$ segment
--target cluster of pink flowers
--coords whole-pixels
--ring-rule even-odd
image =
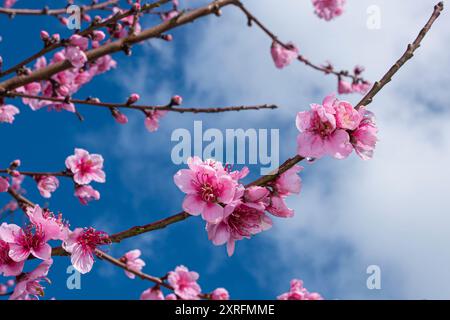
[[[165,296],[158,286],[145,290],[141,295],[140,300],[198,300],[202,297],[201,292],[201,288],[198,283],[199,275],[197,272],[191,271],[182,265],[175,268],[175,270],[168,273],[167,277],[167,281],[173,290],[174,292]],[[216,288],[209,296],[210,299],[215,300],[229,300],[229,294],[227,290],[223,288]]]
[[[364,81],[354,82],[350,82],[339,78],[338,83],[338,93],[340,94],[344,94],[359,93],[364,94],[368,92],[368,91],[372,86],[372,84],[368,82]]]
[[[82,86],[91,81],[94,76],[101,74],[116,66],[116,62],[108,55],[101,57],[94,61],[87,63],[87,57],[85,53],[88,49],[90,42],[93,48],[100,46],[100,41],[105,38],[105,34],[98,30],[93,32],[90,38],[85,37],[75,34],[70,38],[66,47],[62,50],[55,53],[49,64],[45,57],[41,57],[37,60],[34,70],[38,70],[52,64],[67,60],[72,64],[73,68],[58,73],[52,76],[51,79],[38,82],[31,83],[17,89],[17,91],[30,95],[39,95],[43,97],[50,97],[63,99],[77,92]],[[75,112],[75,107],[71,102],[65,103],[42,100],[23,98],[23,103],[29,105],[32,110],[37,110],[46,106],[57,111],[64,110],[71,112]],[[40,34],[43,39],[50,38],[45,31]],[[59,39],[59,35],[53,35],[51,39]]]
[[[47,243],[51,240],[65,240],[69,234],[68,224],[64,222],[61,215],[56,216],[51,212],[36,205],[33,207],[27,207],[26,213],[30,223],[23,228],[13,224],[4,223],[0,225],[0,274],[16,277],[16,283],[10,299],[35,299],[39,296],[43,296],[43,286],[40,284],[41,280],[48,280],[46,277],[49,269],[52,264],[51,253],[51,246]],[[36,269],[28,273],[23,272],[25,262],[31,255],[43,261]]]
[[[281,69],[287,66],[298,57],[299,53],[298,49],[293,43],[289,43],[286,47],[277,42],[274,41],[271,46],[271,55],[276,67],[280,69]]]
[[[323,299],[320,294],[316,293],[310,293],[307,289],[303,287],[303,280],[293,279],[290,286],[290,291],[281,295],[276,299],[281,300],[323,300]]]
[[[313,5],[315,9],[315,12],[319,18],[329,21],[341,15],[344,11],[344,7],[346,0],[312,0]]]
[[[219,162],[212,160],[202,161],[199,157],[188,158],[189,169],[181,169],[174,175],[174,181],[180,190],[187,194],[182,205],[184,211],[192,215],[201,215],[205,221],[209,239],[216,245],[227,244],[228,255],[232,255],[235,248],[235,242],[252,236],[268,229],[272,226],[272,220],[266,212],[278,217],[286,218],[294,215],[294,211],[286,206],[285,198],[291,194],[301,192],[301,180],[297,173],[304,169],[299,166],[295,166],[282,174],[275,181],[264,187],[256,186],[245,187],[238,181],[247,175],[249,171],[246,167],[240,171],[231,171],[229,166],[224,166]]]
[[[357,65],[354,69],[353,74],[355,80],[351,82],[346,80],[339,76],[338,83],[338,94],[347,94],[356,93],[365,94],[371,89],[372,85],[371,83],[364,80],[359,77],[364,71],[364,67]]]
[[[311,158],[320,158],[326,155],[339,159],[343,159],[349,156],[353,150],[364,160],[370,159],[373,155],[377,139],[377,128],[374,115],[363,107],[358,110],[354,109],[350,103],[338,100],[334,95],[329,95],[324,100],[322,105],[316,104],[311,104],[311,110],[297,113],[296,124],[300,133],[297,138],[297,143],[298,147],[297,151],[300,156]]]
[[[75,190],[75,195],[80,201],[84,205],[93,200],[99,200],[100,196],[100,193],[88,184],[94,181],[100,183],[104,183],[106,178],[105,172],[103,170],[103,163],[104,161],[102,156],[98,154],[91,154],[87,151],[80,148],[75,148],[75,154],[68,157],[65,162],[67,168],[73,175],[73,179],[76,185]]]

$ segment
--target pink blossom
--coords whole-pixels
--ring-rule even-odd
[[[277,42],[273,42],[271,48],[271,54],[276,67],[280,69],[285,67],[289,65],[291,62],[297,58],[299,54],[299,50],[298,49],[294,44],[290,43],[285,47],[280,44]]]
[[[4,241],[2,236],[3,224],[0,227],[0,273],[7,277],[10,276],[16,276],[22,273],[23,268],[25,261],[16,262],[10,258],[9,254],[10,248],[8,243]]]
[[[359,112],[355,109],[353,107],[350,103],[343,101],[339,101],[334,104],[335,112],[336,124],[338,128],[343,129],[349,130],[353,130],[357,128],[362,118]]]
[[[349,94],[354,92],[354,87],[353,89],[352,83],[349,82],[345,80],[339,79],[338,82],[338,93],[341,94]]]
[[[352,86],[353,92],[358,92],[362,94],[366,94],[372,86],[372,84],[368,82],[362,82],[358,83],[353,83]]]
[[[3,105],[1,106],[0,107],[0,123],[7,123],[12,124],[15,119],[15,115],[20,113],[19,109],[16,107],[12,105]]]
[[[51,256],[51,248],[47,241],[50,240],[51,234],[47,232],[46,226],[35,226],[31,225],[23,229],[16,225],[3,223],[0,227],[0,232],[2,240],[8,243],[10,249],[9,254],[10,258],[16,262],[27,260],[30,254],[42,260],[48,260]]]
[[[108,235],[102,231],[98,231],[92,228],[85,229],[81,228],[77,228],[72,232],[70,233],[67,239],[63,243],[63,247],[67,252],[71,253],[71,262],[75,269],[81,273],[85,274],[91,271],[94,261],[94,255],[96,247],[100,245],[109,244],[110,240]]]
[[[7,192],[9,187],[9,184],[8,179],[0,176],[0,193],[3,192]]]
[[[206,222],[217,223],[224,218],[224,205],[231,203],[234,197],[237,182],[233,180],[229,173],[224,170],[220,163],[219,170],[209,165],[208,162],[202,162],[199,157],[188,158],[188,163],[189,169],[184,169],[180,170],[175,174],[174,179],[175,183],[181,191],[187,194],[183,202],[183,209],[188,213],[192,215],[201,215]]]
[[[377,134],[378,130],[376,125],[375,118],[374,114],[362,107],[358,110],[362,118],[362,119],[357,128],[351,134],[351,142],[356,152],[363,160],[367,160],[372,159],[377,140]]]
[[[315,8],[315,13],[321,18],[326,20],[327,21],[331,20],[336,17],[340,16],[343,12],[344,10],[345,0],[312,0],[313,4]]]
[[[85,37],[81,36],[77,34],[73,34],[69,39],[69,41],[72,46],[76,46],[83,51],[87,50],[89,43],[89,39]]]
[[[150,111],[146,112],[147,115],[145,121],[145,125],[148,131],[151,132],[155,132],[159,127],[159,120],[168,113],[167,112],[166,110],[156,110],[154,111]]]
[[[72,65],[73,67],[78,68],[79,68],[83,67],[88,60],[86,55],[79,47],[75,46],[70,46],[66,48],[66,57]]]
[[[34,270],[29,273],[25,273],[17,278],[17,282],[15,286],[13,294],[8,298],[11,300],[25,300],[30,298],[29,296],[36,299],[40,296],[44,296],[44,287],[39,283],[43,280],[49,283],[51,283],[47,277],[48,272],[54,260],[50,259],[45,261],[44,261]]]
[[[160,289],[154,288],[150,288],[141,293],[140,300],[165,300],[164,297],[164,296]]]
[[[32,224],[38,228],[42,229],[45,233],[46,238],[54,240],[60,240],[64,241],[67,237],[69,232],[67,224],[63,219],[61,214],[57,216],[47,209],[42,209],[38,204],[33,207],[28,207],[26,212]]]
[[[184,266],[179,266],[173,271],[169,272],[168,276],[168,280],[169,284],[173,287],[175,294],[179,297],[184,300],[198,300],[201,289],[197,282],[199,277],[198,273],[189,270]]]
[[[101,183],[105,183],[105,174],[103,170],[103,163],[104,161],[102,156],[98,154],[89,154],[89,152],[85,150],[80,148],[75,148],[75,154],[68,157],[65,162],[66,167],[74,174],[73,178],[76,183],[81,185],[85,185],[90,183],[91,181],[95,181]]]
[[[299,194],[301,190],[301,177],[297,174],[304,169],[302,166],[296,165],[291,168],[282,174],[275,180],[274,187],[277,193],[281,195]]]
[[[4,0],[4,7],[6,8],[10,8],[15,4],[17,0]]]
[[[323,300],[323,299],[320,294],[316,293],[310,293],[307,289],[303,287],[303,281],[296,279],[292,279],[291,284],[290,291],[281,295],[276,299],[281,300]]]
[[[297,136],[297,143],[298,147],[297,151],[299,155],[305,157],[320,158],[326,155],[332,156],[338,159],[345,159],[352,151],[349,134],[344,130],[337,127],[335,115],[336,113],[334,106],[339,101],[332,95],[325,97],[323,105],[311,104],[311,111],[298,112],[296,122],[297,127],[301,133]]]
[[[228,291],[224,288],[217,288],[212,292],[211,297],[212,300],[229,300],[229,295]]]
[[[37,186],[40,193],[42,197],[46,198],[50,198],[51,197],[51,193],[55,191],[59,186],[59,180],[54,176],[41,176],[37,178]]]
[[[138,257],[142,256],[141,255],[141,251],[139,249],[135,249],[128,252],[121,258],[121,262],[122,261],[126,264],[129,269],[136,271],[141,271],[144,266],[146,265],[144,261]],[[135,279],[135,274],[132,273],[126,270],[125,269],[125,274],[131,279]]]
[[[208,223],[206,227],[208,233],[208,237],[215,245],[219,246],[227,243],[227,252],[229,256],[233,255],[235,248],[235,242],[245,238],[249,239],[254,235],[271,228],[272,224],[271,218],[264,213],[268,200],[269,190],[263,187],[254,186],[244,191],[243,187],[238,188],[236,192],[234,201],[227,205],[224,210],[224,218],[217,223]]]
[[[100,193],[91,186],[89,185],[83,185],[81,186],[77,186],[75,190],[75,194],[74,194],[79,200],[81,204],[86,205],[91,201],[94,200],[99,200],[100,198]]]
[[[278,217],[285,218],[290,218],[294,216],[294,210],[287,207],[287,205],[285,202],[285,196],[276,195],[272,195],[270,198],[270,205],[266,208],[268,212]]]
[[[104,32],[103,31],[95,30],[94,30],[92,34],[93,36],[93,40],[96,41],[101,41],[105,39],[105,37],[106,37]]]

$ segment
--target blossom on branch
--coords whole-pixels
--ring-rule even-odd
[[[294,60],[298,57],[299,51],[298,49],[294,44],[290,43],[285,47],[279,43],[274,41],[272,44],[271,48],[271,52],[272,58],[277,68],[281,69],[287,66]]]
[[[80,148],[75,148],[75,154],[68,157],[65,162],[66,166],[73,174],[73,178],[76,183],[80,185],[86,185],[93,181],[101,183],[105,183],[105,172],[102,170],[104,161],[102,156],[98,154],[91,154],[87,151]]]
[[[91,186],[89,185],[76,186],[74,195],[78,198],[81,204],[86,205],[91,201],[94,200],[99,200],[100,198],[100,193]]]
[[[169,272],[168,276],[168,280],[169,284],[173,287],[175,294],[179,297],[184,300],[198,300],[201,289],[197,282],[199,276],[197,272],[190,271],[184,266],[179,266],[173,271]]]
[[[311,110],[297,113],[296,124],[300,133],[297,138],[298,155],[305,157],[318,158],[328,155],[338,159],[344,159],[350,155],[355,145],[360,149],[356,153],[361,156],[361,149],[368,148],[367,154],[372,156],[376,140],[376,129],[375,122],[367,119],[363,121],[364,117],[364,111],[357,112],[350,103],[336,99],[334,95],[329,95],[324,100],[322,105],[315,104],[311,104]],[[361,125],[361,130],[356,129]],[[351,136],[353,142],[349,141]],[[366,159],[369,157],[361,157]]]
[[[40,176],[38,177],[37,178],[37,186],[40,193],[42,197],[46,198],[50,198],[52,193],[59,187],[59,180],[54,176]]]
[[[174,181],[180,190],[187,194],[183,202],[183,209],[191,215],[202,215],[202,218],[208,222],[217,223],[223,219],[225,214],[224,205],[230,204],[233,201],[236,190],[237,183],[227,171],[223,167],[221,163],[215,162],[204,162],[198,157],[188,158],[188,163],[189,169],[183,169],[178,171],[174,177]]]
[[[51,282],[47,277],[48,272],[54,260],[50,259],[43,262],[34,270],[28,273],[25,273],[17,277],[17,282],[15,286],[13,294],[8,298],[11,300],[28,300],[32,299],[34,300],[40,297],[44,296],[44,287],[40,284],[43,280],[49,283]]]
[[[315,9],[315,12],[319,18],[321,18],[327,21],[329,21],[341,15],[344,11],[344,7],[346,0],[312,0],[313,5]]]
[[[141,271],[142,269],[146,264],[143,260],[139,258],[141,255],[141,251],[137,249],[127,252],[120,260],[126,264],[129,269],[136,271]],[[125,275],[131,279],[135,279],[135,274],[125,270]]]
[[[28,225],[23,229],[14,224],[3,223],[0,227],[0,239],[9,244],[9,257],[16,262],[25,261],[31,255],[42,260],[48,260],[51,256],[51,246],[47,243],[51,238],[51,234],[45,225]]]
[[[281,295],[276,299],[281,300],[323,300],[323,299],[320,294],[316,293],[310,293],[307,289],[303,287],[303,280],[293,279],[291,282],[290,291]]]
[[[95,230],[94,228],[89,228],[85,229],[81,228],[77,228],[72,232],[70,233],[68,237],[63,243],[63,248],[71,254],[71,262],[76,270],[83,274],[90,272],[93,266],[95,249],[101,245],[109,244],[110,242],[109,236],[104,232]]]

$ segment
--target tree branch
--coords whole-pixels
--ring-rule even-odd
[[[374,96],[387,84],[392,80],[392,78],[398,71],[407,61],[413,57],[414,53],[420,46],[423,39],[431,28],[434,23],[438,18],[444,9],[444,4],[442,1],[435,5],[433,13],[412,44],[409,44],[405,52],[389,70],[382,78],[380,81],[375,82],[372,88],[355,107],[358,109],[362,106],[366,106],[372,102]]]
[[[133,227],[127,230],[115,234],[111,236],[112,242],[119,242],[124,239],[136,236],[145,233],[167,227],[167,226],[177,222],[182,221],[190,217],[188,213],[182,212],[177,214],[153,223],[142,226]],[[247,186],[259,185],[260,186],[266,185],[276,179],[280,175],[288,170],[298,163],[304,160],[306,158],[297,155],[287,160],[276,170],[267,176],[263,176],[249,184]],[[415,48],[409,53],[412,54],[416,48],[417,49],[421,41],[429,30],[443,9],[443,3],[441,2],[436,5],[432,16],[425,26],[420,32],[418,39],[414,42],[416,46],[408,46],[411,48]],[[382,88],[388,81],[400,68],[404,63],[404,62],[392,71],[392,67],[388,72],[379,82]],[[366,105],[370,103],[374,96],[381,90],[376,90],[371,95],[371,99],[366,102],[364,101],[368,98],[365,97],[359,102],[357,106]],[[57,255],[61,252],[57,248],[52,254]]]
[[[144,30],[138,34],[129,36],[103,45],[97,48],[86,52],[88,61],[93,61],[103,56],[121,51],[130,46],[143,41],[160,36],[165,32],[194,21],[202,17],[212,14],[216,14],[220,8],[236,3],[237,0],[217,0],[209,4],[188,12],[182,13],[176,17],[151,28]],[[35,71],[27,75],[19,75],[4,81],[0,83],[0,89],[4,90],[13,90],[26,84],[50,78],[51,76],[55,74],[73,67],[67,59],[60,62],[52,64],[48,66]]]
[[[325,66],[321,66],[313,63],[306,58],[302,55],[298,55],[297,60],[305,64],[305,65],[323,73],[327,75],[332,74],[338,77],[338,78],[345,77],[352,79],[352,81],[356,82],[360,81],[367,82],[367,81],[360,77],[356,75],[352,75],[349,71],[345,70],[336,71],[329,67]],[[254,22],[272,41],[277,43],[286,49],[290,49],[290,47],[287,43],[283,42],[271,31],[256,17],[245,7],[241,1],[237,1],[236,6],[240,8],[241,10],[246,16],[248,20],[248,25],[251,27]]]
[[[29,63],[46,54],[64,46],[68,41],[66,38],[65,40],[49,45],[45,47],[35,54],[27,58],[21,62],[10,68],[0,73],[0,77],[3,77],[7,75],[17,71],[24,66]],[[93,21],[89,27],[84,30],[77,33],[78,35],[83,36],[87,36],[92,33],[92,31],[105,27],[131,15],[136,14],[137,12],[132,8],[120,14],[120,13],[114,15],[108,19],[98,22]],[[139,13],[146,13],[155,8],[159,7],[164,4],[172,0],[160,0],[153,3],[143,5],[140,10]]]
[[[182,113],[216,113],[232,111],[254,110],[267,109],[276,109],[278,106],[270,104],[247,106],[233,106],[221,107],[199,108],[191,108],[175,107],[171,105],[138,105],[123,103],[109,103],[97,101],[94,99],[89,99],[83,100],[79,99],[51,97],[45,97],[25,94],[17,92],[7,92],[1,93],[0,91],[0,96],[13,97],[20,97],[24,98],[63,103],[70,103],[107,108],[118,108],[131,109],[143,111],[168,111]]]

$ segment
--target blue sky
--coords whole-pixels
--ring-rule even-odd
[[[209,242],[201,219],[193,218],[165,229],[111,246],[108,251],[117,258],[130,249],[141,248],[147,263],[144,272],[161,276],[181,263],[200,273],[200,284],[205,291],[225,286],[234,299],[270,299],[287,290],[291,278],[302,278],[309,290],[319,292],[328,299],[352,298],[444,298],[450,296],[450,254],[445,244],[450,240],[447,232],[450,221],[446,214],[450,205],[447,193],[450,176],[447,167],[450,157],[448,71],[449,21],[445,14],[434,28],[415,57],[373,104],[380,126],[380,141],[374,160],[366,163],[354,156],[344,161],[327,159],[305,166],[303,194],[291,198],[289,204],[296,209],[296,216],[289,221],[277,219],[272,230],[238,243],[235,255],[228,259],[224,247],[215,247]],[[152,134],[146,132],[141,114],[128,113],[131,122],[124,126],[116,124],[107,111],[86,106],[78,108],[86,120],[81,124],[73,114],[41,111],[35,112],[17,102],[21,112],[13,126],[0,125],[1,142],[0,167],[6,167],[12,159],[21,158],[24,170],[60,170],[76,146],[104,155],[107,183],[94,185],[102,194],[101,200],[84,207],[74,198],[71,182],[65,180],[48,203],[54,211],[61,211],[73,226],[91,226],[113,233],[135,225],[147,223],[180,211],[183,195],[172,182],[173,174],[182,167],[172,164],[170,157],[172,130],[179,128],[193,129],[193,120],[202,120],[204,128],[276,128],[280,130],[281,161],[295,153],[295,114],[335,90],[335,80],[295,64],[281,71],[274,69],[269,52],[270,42],[259,30],[246,27],[244,18],[237,10],[225,9],[222,18],[209,17],[173,32],[174,42],[151,41],[133,48],[132,58],[118,52],[114,57],[118,62],[118,69],[95,78],[76,95],[81,98],[94,95],[105,101],[122,101],[132,92],[140,93],[143,103],[166,103],[173,94],[182,94],[185,106],[211,106],[272,103],[282,106],[280,110],[216,115],[188,115],[170,114],[161,121],[161,130]],[[295,41],[305,55],[319,62],[330,59],[338,67],[351,68],[356,64],[365,64],[369,80],[377,79],[400,55],[430,15],[434,1],[347,1],[347,13],[329,24],[316,18],[309,1],[243,1],[283,39]],[[49,275],[53,283],[47,287],[46,298],[69,299],[137,299],[150,283],[126,278],[122,271],[101,261],[97,261],[92,272],[82,278],[82,290],[66,289],[68,258],[57,257]],[[51,18],[38,17],[9,19],[0,16],[0,53],[7,67],[40,49],[39,31],[60,32],[64,38],[70,33]],[[366,267],[373,264],[380,265],[382,272],[382,290],[369,291],[366,286]],[[367,7],[377,4],[381,10],[381,30],[370,30],[366,27]],[[31,180],[26,185],[30,199],[45,205]],[[34,1],[20,0],[16,7],[33,7]],[[184,1],[187,7],[203,4],[204,0]],[[345,98],[357,103],[359,95]],[[143,23],[148,26],[156,21],[150,18]],[[8,201],[7,195],[0,195],[0,202]],[[256,166],[250,179],[259,173]],[[22,214],[18,212],[15,217],[19,222]]]

